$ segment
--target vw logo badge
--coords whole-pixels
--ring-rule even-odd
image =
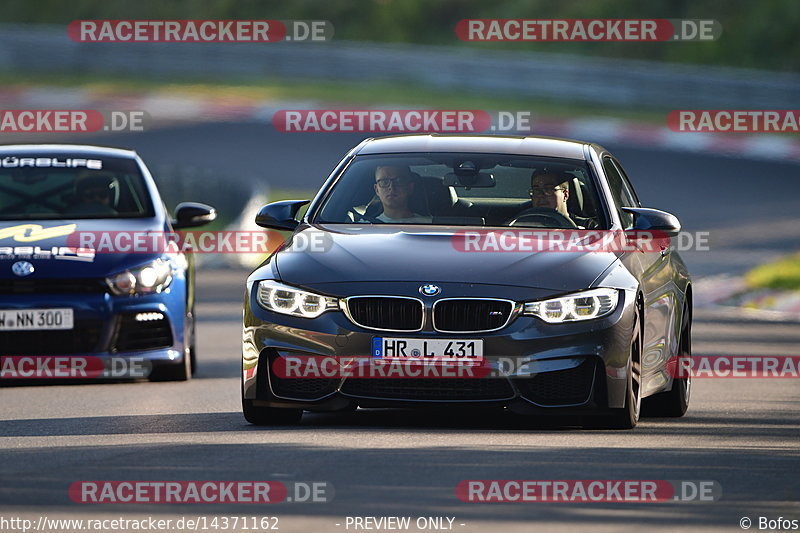
[[[24,277],[29,275],[33,273],[35,269],[31,263],[27,261],[18,261],[12,265],[11,269],[14,274],[20,277]]]
[[[437,285],[431,284],[428,284],[420,286],[419,291],[422,294],[426,296],[434,296],[440,293],[441,289]]]

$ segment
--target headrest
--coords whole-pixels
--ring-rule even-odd
[[[409,208],[415,213],[422,215],[430,215],[430,210],[429,206],[428,193],[423,183],[421,176],[417,173],[411,171],[411,178],[414,185],[414,189],[409,198]]]
[[[445,186],[442,178],[432,177],[420,178],[419,183],[427,194],[428,204],[434,210],[453,207],[458,201],[458,197],[454,187],[450,186]]]
[[[567,206],[570,213],[580,216],[584,216],[584,198],[581,181],[576,176],[567,181],[569,188],[569,195],[567,201]]]

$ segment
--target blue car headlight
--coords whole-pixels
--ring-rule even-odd
[[[257,299],[260,305],[268,310],[287,315],[308,318],[316,318],[326,311],[339,309],[339,299],[306,291],[271,280],[266,280],[258,282]]]
[[[115,274],[106,278],[106,282],[115,295],[141,295],[163,292],[171,283],[173,278],[172,273],[172,266],[169,261],[159,258],[147,264]]]
[[[525,315],[535,316],[549,323],[558,323],[588,320],[602,317],[611,313],[616,309],[619,299],[619,293],[618,289],[599,288],[566,295],[560,297],[525,303],[523,313]]]

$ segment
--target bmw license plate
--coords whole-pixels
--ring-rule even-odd
[[[372,356],[376,358],[398,360],[443,361],[458,361],[479,363],[483,362],[483,339],[431,339],[374,337],[373,341]]]
[[[73,309],[69,308],[51,308],[47,309],[0,309],[0,331],[27,331],[50,330],[70,330],[74,328],[73,315]]]

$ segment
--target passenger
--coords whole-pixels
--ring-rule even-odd
[[[415,184],[408,166],[377,166],[375,173],[375,180],[374,189],[383,206],[383,213],[375,218],[381,222],[418,224],[432,222],[432,217],[418,214],[412,211],[409,205],[409,201],[414,191]]]

